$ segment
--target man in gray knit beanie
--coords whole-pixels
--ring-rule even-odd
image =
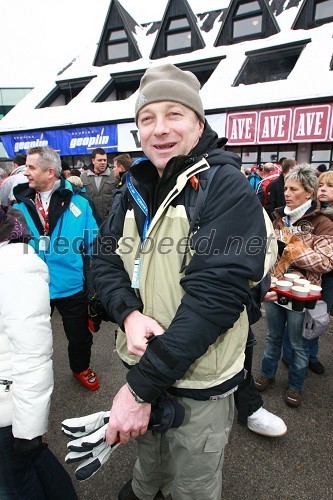
[[[125,382],[114,398],[105,436],[107,444],[137,439],[138,457],[134,467],[133,478],[119,491],[118,500],[152,500],[160,490],[164,498],[200,500],[221,500],[224,450],[233,420],[234,392],[245,377],[244,354],[248,332],[247,304],[250,296],[249,282],[259,282],[273,262],[266,255],[266,248],[261,248],[254,254],[229,244],[230,234],[246,242],[255,237],[260,241],[269,241],[262,209],[250,185],[240,170],[241,162],[237,155],[222,150],[220,140],[205,119],[203,105],[199,94],[200,84],[195,75],[169,64],[148,68],[142,79],[135,107],[135,117],[145,158],[138,159],[126,175],[127,188],[116,211],[101,227],[92,270],[95,289],[109,316],[118,325],[116,347],[118,354],[128,368]],[[186,411],[180,427],[170,429],[162,435],[148,429],[151,407],[176,395]],[[201,242],[211,238],[211,247],[202,252]]]

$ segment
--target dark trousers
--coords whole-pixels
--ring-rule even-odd
[[[247,425],[247,418],[263,406],[263,401],[261,395],[255,386],[252,371],[253,348],[256,342],[251,328],[250,327],[245,352],[245,358],[244,367],[247,371],[247,378],[239,385],[238,390],[234,393],[235,403],[238,413],[238,423],[245,426]]]
[[[47,447],[38,453],[27,457],[22,457],[14,455],[14,439],[11,426],[0,428],[0,496],[1,500],[75,500],[77,496],[73,486],[69,475],[57,459]]]
[[[92,335],[88,328],[88,300],[86,291],[81,291],[69,297],[55,299],[51,299],[51,315],[56,307],[62,318],[64,330],[68,340],[68,350],[70,369],[75,372],[79,373],[87,369],[90,365],[91,347],[93,342]]]

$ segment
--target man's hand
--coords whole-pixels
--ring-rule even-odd
[[[110,417],[106,433],[106,442],[110,445],[116,442],[118,435],[121,443],[127,443],[130,438],[135,438],[147,431],[151,410],[151,405],[148,403],[137,403],[126,384],[118,392],[114,398],[110,413]]]
[[[129,353],[134,355],[141,356],[145,353],[147,346],[147,341],[150,337],[163,334],[164,330],[155,320],[148,316],[144,315],[138,311],[133,311],[125,317],[124,324],[127,341],[127,348]]]

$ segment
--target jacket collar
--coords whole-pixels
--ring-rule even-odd
[[[36,194],[36,190],[32,188],[29,187],[29,183],[25,183],[15,186],[14,190],[14,194],[17,199],[21,201],[23,198],[34,199],[34,198]],[[60,180],[60,184],[59,186],[55,191],[55,192],[64,190],[68,190],[72,192],[73,192],[73,188],[71,183],[63,178],[61,176]]]
[[[26,167],[25,165],[23,165],[16,167],[10,174],[10,176],[13,176],[19,173],[23,173],[25,171]]]
[[[87,176],[94,176],[98,177],[105,176],[110,176],[111,172],[110,168],[108,166],[105,170],[105,171],[98,175],[94,173],[94,171],[90,169],[87,170]]]
[[[297,220],[300,220],[304,218],[304,217],[311,218],[312,218],[320,214],[321,208],[320,202],[317,200],[312,200],[312,202],[310,208],[303,214],[304,215]],[[284,206],[276,209],[273,213],[275,219],[282,219],[285,215],[284,210]]]

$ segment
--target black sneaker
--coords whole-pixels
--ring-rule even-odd
[[[318,374],[323,374],[325,371],[325,369],[321,362],[317,361],[318,362],[309,362],[309,369],[315,373]]]
[[[139,500],[139,498],[135,495],[133,490],[132,487],[132,479],[130,479],[122,488],[119,492],[118,495],[118,500]]]
[[[130,479],[122,488],[119,492],[118,495],[118,500],[139,500],[139,499],[135,494],[132,488],[132,479]],[[157,494],[154,499],[155,500],[161,500],[165,498],[159,490]]]

